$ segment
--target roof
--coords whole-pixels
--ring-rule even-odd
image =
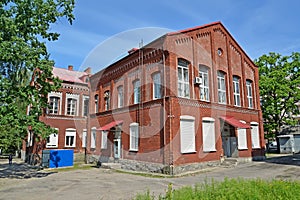
[[[221,119],[234,127],[237,128],[250,129],[251,127],[251,126],[241,122],[232,116],[221,116],[220,119]]]
[[[70,82],[86,84],[83,80],[80,79],[81,77],[89,75],[86,72],[74,71],[62,68],[53,67],[53,75],[63,81],[67,81]]]
[[[203,25],[194,27],[181,30],[167,33],[167,35],[174,35],[182,33],[187,33],[185,32],[193,31],[198,29],[202,29],[207,27],[219,24],[223,24],[219,21],[215,22],[214,22],[207,24]]]
[[[114,127],[123,123],[123,121],[121,120],[117,121],[114,121],[107,124],[97,129],[98,130],[104,131],[109,130]]]

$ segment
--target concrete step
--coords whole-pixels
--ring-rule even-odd
[[[221,166],[228,168],[233,168],[237,166],[238,162],[239,161],[235,158],[226,158],[221,162]]]
[[[121,164],[119,163],[101,163],[101,168],[109,169],[113,169],[120,170],[121,168]]]

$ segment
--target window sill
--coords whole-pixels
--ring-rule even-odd
[[[192,151],[188,152],[181,152],[181,154],[193,154],[198,152],[196,151]]]
[[[203,150],[204,153],[210,153],[217,152],[216,148],[215,150]]]
[[[138,152],[138,149],[129,149],[129,151],[134,152]]]

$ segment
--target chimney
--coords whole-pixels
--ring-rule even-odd
[[[69,65],[68,68],[69,71],[73,71],[73,66],[71,65]]]
[[[89,67],[84,70],[84,72],[88,74],[91,74],[91,68]]]

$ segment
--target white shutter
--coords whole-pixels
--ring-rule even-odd
[[[131,123],[130,126],[130,150],[133,151],[138,151],[138,146],[139,132],[138,132],[139,130],[138,123]]]
[[[88,130],[84,129],[82,135],[82,147],[85,148],[86,148],[86,143],[87,131]]]
[[[205,152],[216,151],[215,144],[215,123],[213,118],[203,118],[202,126],[203,144],[203,151]]]
[[[91,131],[91,148],[96,148],[96,129],[94,126]]]
[[[252,144],[252,148],[260,148],[259,133],[259,127],[257,122],[252,122],[250,123],[251,125],[251,134]]]
[[[101,145],[101,149],[107,149],[107,140],[108,132],[106,131],[102,131],[102,136]]]
[[[247,142],[246,129],[239,129],[237,130],[238,134],[238,149],[248,149],[247,144]]]
[[[195,152],[195,133],[194,118],[189,116],[181,116],[180,123],[180,141],[181,153],[188,153]]]

